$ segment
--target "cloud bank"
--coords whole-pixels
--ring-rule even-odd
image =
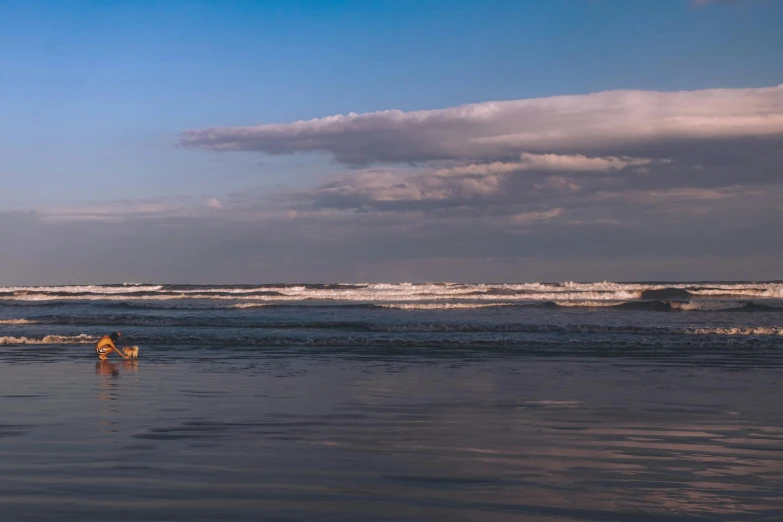
[[[768,88],[718,89],[684,92],[616,91],[525,100],[481,103],[443,109],[407,112],[393,110],[249,127],[216,127],[184,131],[179,137],[181,146],[228,151],[255,151],[267,154],[328,153],[346,170],[318,186],[281,195],[276,202],[297,209],[289,213],[292,229],[321,230],[320,236],[359,251],[364,263],[402,263],[410,267],[426,265],[428,260],[458,258],[468,265],[479,266],[482,259],[550,259],[554,263],[601,263],[614,267],[622,258],[649,271],[653,258],[663,266],[677,258],[700,259],[701,270],[731,265],[737,257],[750,256],[746,271],[734,270],[735,277],[746,277],[783,252],[767,236],[783,219],[783,85]],[[380,260],[357,245],[377,248]]]
[[[480,103],[443,109],[406,112],[393,110],[361,114],[353,113],[290,123],[261,125],[253,127],[215,127],[182,131],[179,142],[184,147],[231,151],[256,151],[268,154],[290,154],[300,152],[328,152],[339,162],[347,164],[367,164],[377,162],[413,162],[493,157],[525,153],[602,154],[630,147],[674,142],[739,139],[747,137],[780,137],[783,133],[783,85],[775,87],[747,89],[718,89],[684,92],[613,91],[582,95]]]

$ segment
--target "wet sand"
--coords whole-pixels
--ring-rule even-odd
[[[142,348],[139,361],[98,363],[83,347],[4,347],[0,360],[0,511],[4,520],[169,520],[402,520],[549,521],[783,520],[783,383],[780,366],[719,363],[721,354],[706,354],[678,364],[654,358],[531,356],[496,353],[490,356],[469,352],[434,358],[413,352],[393,358],[339,351],[234,351]]]

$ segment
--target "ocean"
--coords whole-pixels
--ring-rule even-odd
[[[0,515],[9,520],[561,520],[783,520],[783,282],[581,283],[509,284],[339,284],[197,285],[135,284],[0,288]],[[93,349],[98,337],[121,330],[120,344],[139,345],[139,360],[99,362]]]

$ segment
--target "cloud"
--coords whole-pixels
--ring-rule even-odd
[[[481,103],[443,109],[406,112],[394,110],[360,114],[353,113],[290,123],[260,125],[253,127],[216,127],[182,131],[179,142],[182,146],[216,150],[255,151],[271,154],[289,154],[301,152],[330,152],[338,162],[349,164],[366,164],[376,162],[418,162],[444,159],[461,160],[525,153],[562,154],[574,153],[598,155],[619,148],[687,140],[695,141],[783,136],[783,85],[775,87],[742,89],[718,89],[678,92],[632,91],[610,91],[591,94]]]
[[[214,198],[208,198],[206,202],[206,206],[211,209],[218,210],[222,208],[223,206],[221,202],[218,199]]]
[[[477,164],[473,163],[438,169],[373,168],[354,171],[313,189],[292,195],[298,201],[312,204],[314,208],[354,209],[387,211],[410,210],[432,210],[436,208],[465,206],[484,207],[488,205],[499,206],[536,200],[545,201],[566,194],[570,195],[592,184],[597,190],[615,178],[600,178],[591,181],[578,174],[590,173],[617,174],[627,168],[647,166],[654,162],[648,158],[590,157],[580,155],[540,155],[524,153],[518,161]]]
[[[590,157],[578,155],[537,154],[521,153],[520,161],[510,162],[496,162],[480,164],[472,164],[456,167],[436,170],[435,175],[478,175],[501,174],[524,171],[528,170],[582,172],[616,171],[631,167],[649,165],[653,160],[644,158]]]
[[[455,206],[478,202],[479,200],[491,198],[500,190],[504,177],[491,175],[469,176],[436,176],[431,174],[411,175],[400,169],[367,169],[346,175],[308,191],[297,193],[293,197],[317,208],[391,210],[408,210],[432,208],[434,206]]]
[[[560,208],[555,208],[545,211],[530,211],[512,215],[510,221],[516,225],[528,225],[548,221],[563,214],[564,209]]]
[[[360,213],[330,210],[303,210],[292,218],[285,212],[247,220],[226,204],[221,212],[181,217],[130,218],[117,221],[41,221],[40,213],[0,214],[0,232],[5,242],[0,257],[8,284],[36,283],[101,282],[132,280],[190,283],[194,282],[249,283],[296,281],[514,280],[725,279],[779,278],[783,243],[777,241],[782,217],[783,187],[759,189],[723,188],[721,199],[705,192],[660,191],[650,195],[638,190],[632,198],[599,199],[583,198],[558,205],[539,201],[506,207],[503,215],[492,214],[494,206]],[[491,266],[485,266],[487,257],[494,259]]]
[[[193,218],[203,215],[204,211],[200,204],[202,198],[196,198],[188,196],[170,198],[161,198],[134,200],[124,200],[98,204],[89,204],[79,207],[48,208],[39,210],[37,214],[44,223],[74,222],[91,222],[116,223],[131,220],[155,220],[173,218]],[[206,207],[213,210],[222,208],[221,202],[214,198],[208,198],[205,203]]]
[[[230,127],[188,131],[181,134],[182,145],[233,150],[256,150],[272,154],[327,151],[344,164],[376,164],[365,168],[348,170],[313,188],[276,194],[271,198],[297,218],[327,212],[369,213],[379,212],[421,219],[484,219],[498,228],[514,221],[512,216],[534,216],[557,209],[573,223],[638,223],[635,214],[648,212],[664,219],[714,212],[733,189],[749,202],[749,187],[780,185],[783,160],[783,86],[751,89],[717,89],[686,92],[614,91],[592,94],[503,102],[489,102],[438,110],[409,112],[391,111],[330,117],[292,123],[239,128]],[[533,226],[547,226],[567,220],[524,218]]]

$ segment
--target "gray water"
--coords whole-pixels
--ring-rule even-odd
[[[705,283],[662,297],[627,295],[637,287],[545,288],[396,286],[381,289],[365,287],[117,287],[6,289],[0,303],[0,513],[2,520],[571,520],[783,520],[783,349],[783,315],[775,283],[721,289]],[[97,361],[92,345],[99,336],[118,329],[140,350],[138,361]]]

